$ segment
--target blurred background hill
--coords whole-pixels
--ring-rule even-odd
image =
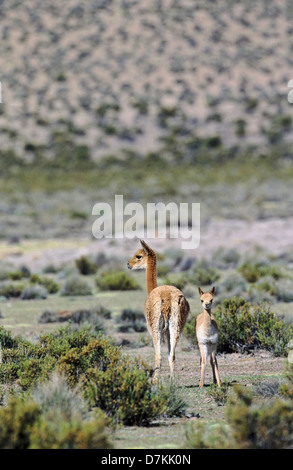
[[[293,105],[288,102],[288,81],[293,78],[293,8],[291,2],[283,0],[238,1],[226,0],[211,1],[173,0],[76,0],[43,2],[38,0],[3,0],[1,4],[0,78],[2,86],[2,102],[0,106],[1,211],[0,216],[1,238],[10,242],[30,238],[91,237],[93,203],[100,201],[114,201],[114,194],[124,194],[125,200],[147,202],[170,201],[201,203],[202,227],[217,234],[220,229],[209,224],[224,221],[228,223],[223,241],[235,226],[231,221],[254,222],[283,220],[285,230],[292,226],[293,135],[292,131]],[[236,233],[250,232],[251,226],[246,225]],[[256,233],[251,243],[258,243]]]

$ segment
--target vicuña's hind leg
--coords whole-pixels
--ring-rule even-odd
[[[158,376],[160,371],[161,365],[161,336],[159,332],[155,331],[152,336],[153,336],[153,341],[155,352],[155,362],[154,381]]]
[[[170,331],[170,345],[168,359],[169,357],[169,363],[171,376],[172,378],[174,377],[175,359],[175,351],[177,343],[179,339],[180,333],[181,332],[176,329],[171,327],[173,326],[171,324]]]

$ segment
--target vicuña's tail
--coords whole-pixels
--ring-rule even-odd
[[[169,321],[171,314],[171,297],[170,293],[166,292],[168,293],[163,293],[161,299],[161,312],[163,316],[165,324],[166,325],[168,326]],[[166,328],[165,326],[164,330]]]

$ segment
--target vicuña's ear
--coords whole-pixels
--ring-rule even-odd
[[[140,240],[140,242],[144,250],[146,251],[147,255],[154,254],[154,251],[142,240]]]
[[[215,291],[215,287],[213,287],[210,292],[210,294],[214,295]]]
[[[204,293],[200,287],[198,287],[199,292],[200,296],[204,294],[202,293]]]

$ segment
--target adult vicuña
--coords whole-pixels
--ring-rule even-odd
[[[196,317],[196,335],[201,357],[200,361],[201,367],[201,377],[199,387],[202,388],[204,383],[205,369],[209,356],[212,368],[214,383],[221,385],[219,376],[218,367],[216,356],[216,352],[218,337],[218,327],[214,316],[211,312],[212,303],[215,291],[215,286],[209,293],[204,293],[200,287],[199,288],[200,299],[203,307],[203,312]]]
[[[189,305],[182,292],[174,286],[163,285],[158,287],[156,275],[156,253],[142,240],[140,240],[142,246],[127,263],[129,269],[146,269],[147,298],[145,302],[145,315],[149,332],[152,337],[155,351],[155,367],[154,378],[158,375],[161,365],[161,341],[167,339],[168,349],[168,358],[172,378],[174,374],[175,356],[175,349],[180,335],[186,322],[189,311]]]

